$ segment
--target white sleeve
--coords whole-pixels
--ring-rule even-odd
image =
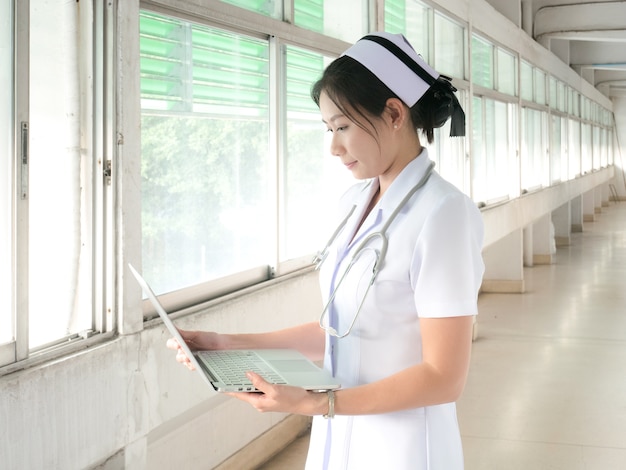
[[[462,316],[477,314],[477,298],[484,271],[484,266],[481,253],[483,238],[483,224],[480,212],[469,198],[461,193],[451,193],[444,197],[438,205],[431,212],[426,219],[417,241],[411,262],[411,278],[414,291],[414,299],[418,315],[429,318]]]

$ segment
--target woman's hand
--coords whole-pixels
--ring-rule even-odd
[[[197,331],[188,331],[179,329],[179,331],[186,343],[192,351],[199,350],[209,350],[222,349],[224,348],[222,335],[213,332]],[[177,351],[176,358],[177,362],[183,364],[192,371],[196,369],[180,346],[175,338],[169,338],[166,343],[168,348]]]
[[[248,403],[260,412],[283,412],[310,416],[315,415],[323,414],[328,412],[328,396],[324,393],[310,392],[299,387],[271,384],[266,381],[259,375],[253,372],[246,373],[248,378],[260,393],[226,393],[228,395]]]

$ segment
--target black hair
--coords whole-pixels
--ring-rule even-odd
[[[354,113],[372,125],[372,119],[377,119],[383,114],[388,99],[393,98],[401,99],[393,92],[368,69],[356,60],[348,56],[342,56],[332,62],[325,70],[322,76],[313,86],[311,90],[311,97],[318,106],[321,92],[325,92],[342,113],[362,128],[368,131]],[[462,111],[454,94],[455,89],[446,77],[441,76],[427,91],[410,110],[410,119],[416,130],[421,130],[430,144],[434,139],[434,129],[442,126],[454,112]],[[464,128],[462,134],[457,133],[453,135],[464,135]]]

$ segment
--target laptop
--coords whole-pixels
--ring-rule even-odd
[[[219,392],[259,392],[244,374],[248,371],[255,371],[270,383],[296,386],[313,391],[326,391],[340,388],[340,384],[326,371],[318,367],[297,350],[287,349],[227,350],[201,351],[192,351],[186,343],[148,284],[130,263],[129,268],[172,336],[176,339],[182,349],[205,381],[209,383],[213,389]]]

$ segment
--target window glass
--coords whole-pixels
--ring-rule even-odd
[[[583,174],[592,170],[593,168],[593,159],[592,136],[592,132],[591,125],[586,123],[581,123],[581,171]]]
[[[521,60],[520,77],[520,88],[521,98],[528,101],[532,101],[534,96],[533,89],[533,68],[528,62]]]
[[[0,87],[0,131],[3,135],[0,139],[0,258],[4,262],[0,264],[0,345],[13,340],[13,314],[12,265],[11,261],[12,257],[12,202],[13,186],[12,182],[13,142],[13,110],[12,101],[13,77],[12,50],[13,46],[12,35],[12,11],[11,2],[0,2],[0,80],[5,86]]]
[[[140,25],[142,116],[142,241],[143,271],[157,293],[167,292],[270,263],[275,259],[276,222],[274,205],[276,176],[271,164],[269,148],[269,47],[266,41],[143,12]]]
[[[553,77],[549,76],[549,104],[551,108],[556,109],[557,107],[557,80]]]
[[[566,99],[565,86],[563,82],[559,81],[557,81],[557,109],[560,111],[565,112],[567,111],[566,104],[567,103]]]
[[[601,129],[597,126],[592,126],[592,135],[593,153],[592,157],[593,161],[593,169],[596,170],[601,168],[602,152]]]
[[[223,2],[231,4],[251,11],[278,19],[282,19],[282,0],[219,0]]]
[[[509,190],[509,163],[511,140],[509,133],[508,112],[507,103],[491,100],[493,104],[492,118],[493,138],[492,152],[487,155],[487,178],[490,183],[488,196],[489,200],[497,199],[508,196]]]
[[[452,21],[439,13],[435,13],[434,18],[434,41],[435,45],[434,68],[440,73],[454,77],[465,78],[464,69],[464,51],[465,41],[464,28],[460,25]]]
[[[432,30],[431,23],[431,9],[418,1],[393,0],[392,2],[385,1],[385,30],[394,33],[401,33],[405,35],[417,53],[421,55],[427,63],[430,63],[430,57],[431,35]]]
[[[551,115],[551,140],[550,153],[551,183],[556,183],[560,181],[562,177],[561,170],[562,149],[561,118],[559,115]]]
[[[83,82],[78,67],[80,55],[75,38],[78,30],[78,9],[70,2],[62,8],[50,1],[30,1],[30,100],[29,227],[29,343],[32,348],[57,340],[71,334],[90,329],[92,325],[91,281],[92,277],[91,252],[91,218],[90,197],[85,188],[91,188],[91,163],[85,151],[83,112],[80,93]]]
[[[515,56],[499,48],[497,50],[497,74],[498,91],[514,96],[517,95],[517,61]]]
[[[493,67],[494,63],[493,58],[493,45],[487,41],[473,34],[472,39],[472,52],[471,56],[472,60],[472,80],[475,84],[492,89],[494,85],[494,71]]]
[[[286,150],[283,166],[284,170],[284,220],[280,257],[281,261],[291,259],[319,250],[333,227],[334,217],[328,217],[328,207],[333,207],[349,183],[353,184],[354,180],[349,172],[345,171],[338,158],[329,155],[325,139],[325,128],[322,123],[319,110],[310,96],[311,84],[320,75],[331,58],[293,46],[285,46],[286,68],[286,103],[287,107]],[[324,181],[324,190],[320,188]]]
[[[570,112],[573,116],[580,117],[580,94],[576,91],[574,89],[570,88],[571,92],[570,96],[571,98],[570,108]]]
[[[604,127],[601,131],[601,166],[604,167],[608,166],[610,164],[609,159],[609,140],[608,142],[609,135],[609,131]]]
[[[466,142],[465,138],[450,138],[450,119],[443,126],[435,130],[433,149],[429,150],[431,157],[436,163],[436,169],[443,177],[469,196],[470,194],[469,185],[467,181],[468,171],[466,171],[466,152],[465,148]],[[463,92],[459,92],[459,99],[460,103],[464,103]]]
[[[521,161],[522,175],[522,188],[525,190],[531,190],[539,188],[542,184],[542,180],[544,176],[544,147],[543,143],[544,135],[542,125],[542,114],[540,111],[525,107],[523,113],[522,130],[524,138],[522,140],[522,157]]]
[[[580,121],[573,119],[569,119],[569,130],[568,134],[569,140],[568,151],[569,165],[568,163],[569,179],[573,179],[581,174],[581,162],[580,160],[581,156],[580,125]]]
[[[317,32],[352,43],[368,32],[368,0],[343,0],[339,2],[328,0],[294,0],[294,24],[303,28]]]
[[[486,145],[484,136],[483,99],[475,96],[472,100],[472,111],[471,115],[472,125],[471,173],[472,177],[472,197],[475,202],[487,202],[486,159]]]
[[[495,166],[496,138],[495,105],[495,101],[487,98],[483,98],[484,126],[484,151],[485,173],[485,178],[488,183],[484,190],[484,200],[488,201],[494,198],[494,194],[496,183],[494,178]]]
[[[406,0],[385,0],[384,5],[384,30],[388,32],[406,34],[406,20],[407,16],[405,11],[406,5]]]
[[[542,105],[547,103],[546,98],[546,74],[538,68],[534,68],[535,80],[535,84],[534,82],[535,90],[535,100],[538,104],[542,104]]]

